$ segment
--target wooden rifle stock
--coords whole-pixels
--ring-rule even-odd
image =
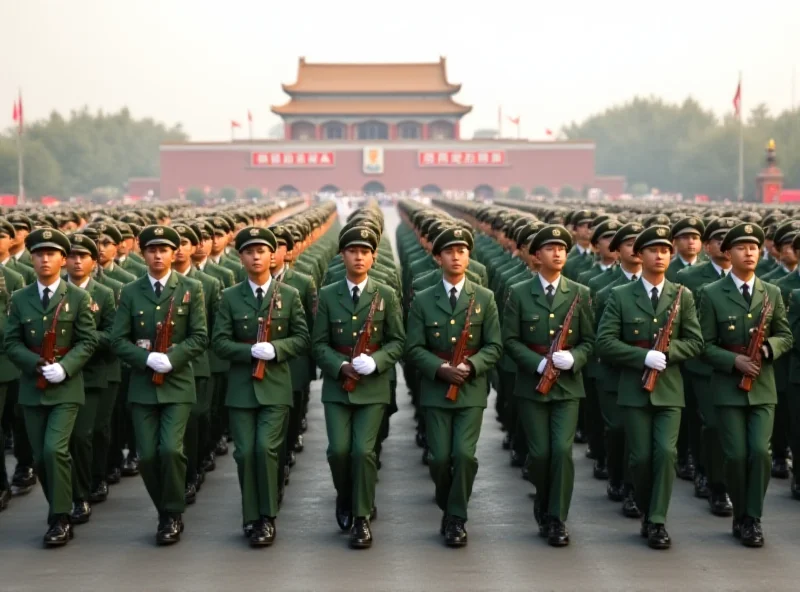
[[[157,353],[162,353],[166,354],[172,343],[173,322],[174,308],[174,296],[170,298],[170,304],[167,313],[163,322],[156,323],[156,337],[153,351]],[[152,383],[156,385],[163,385],[165,378],[165,374],[153,371]]]
[[[465,324],[454,349],[450,364],[454,368],[460,364],[465,362],[466,358],[464,354],[470,335],[472,309],[474,304],[475,296],[473,295],[469,302],[465,320]],[[447,390],[446,399],[455,402],[458,396],[459,386],[451,384]]]
[[[652,349],[664,353],[668,352],[674,322],[679,311],[684,286],[680,286],[672,306],[670,312],[667,322],[659,331]],[[642,378],[642,388],[651,394],[655,390],[656,382],[660,372],[652,368],[646,368]]]
[[[554,337],[547,355],[547,361],[541,377],[537,385],[536,389],[539,394],[546,396],[550,391],[560,375],[560,370],[555,367],[552,358],[553,354],[562,350],[567,344],[570,329],[575,311],[580,302],[580,294],[573,301],[565,317],[564,322]]]
[[[271,340],[271,325],[273,312],[275,303],[279,295],[280,281],[276,281],[270,301],[267,318],[265,319],[261,317],[258,320],[258,332],[256,340],[257,343],[268,342]],[[266,361],[261,359],[256,359],[253,365],[252,378],[262,381],[267,372]]]
[[[59,316],[65,301],[66,294],[63,294],[56,309],[49,329],[44,333],[41,348],[40,371],[42,366],[52,364],[56,362],[55,355],[56,342],[57,336],[56,329]],[[44,376],[40,374],[37,379],[36,387],[43,390],[50,384]]]
[[[762,309],[757,328],[751,334],[751,338],[745,355],[755,362],[760,368],[762,361],[762,354],[761,349],[765,338],[766,320],[773,307],[771,301],[767,298]],[[739,383],[738,387],[745,392],[750,392],[755,377],[747,375],[743,375]]]
[[[371,303],[368,315],[360,332],[356,343],[353,348],[351,356],[350,363],[357,357],[366,351],[371,337],[373,324],[373,319],[380,297],[379,293],[376,293]],[[346,377],[342,384],[342,388],[347,392],[353,392],[357,384],[357,379]]]

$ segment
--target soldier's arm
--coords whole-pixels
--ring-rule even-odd
[[[701,328],[697,317],[697,313],[693,296],[690,290],[684,289],[681,299],[680,318],[680,332],[677,338],[671,338],[668,350],[668,364],[672,365],[700,355],[703,351],[703,337]]]
[[[521,339],[520,324],[521,323],[518,291],[512,288],[505,303],[503,317],[502,334],[504,347],[509,356],[517,363],[519,367],[531,373],[535,373],[544,356],[529,349]]]
[[[214,351],[220,358],[234,362],[243,363],[247,363],[252,361],[251,349],[251,344],[238,342],[234,340],[233,328],[233,317],[230,299],[230,293],[224,293],[222,297],[215,320],[213,330],[212,347]]]
[[[405,345],[405,335],[399,303],[397,296],[392,290],[384,304],[385,314],[383,340],[380,349],[371,355],[376,364],[377,372],[383,373],[395,365],[402,357]]]
[[[109,288],[108,291],[104,290],[97,292],[101,295],[102,301],[97,303],[100,307],[100,321],[96,329],[97,341],[97,351],[108,351],[111,347],[111,332],[113,327],[115,316],[115,305],[113,292]]]
[[[716,310],[713,303],[713,298],[706,295],[700,299],[699,308],[699,320],[704,346],[702,358],[706,362],[719,372],[733,373],[735,368],[735,359],[737,354],[720,347],[716,343],[718,338]]]
[[[299,292],[292,290],[291,315],[290,313],[288,337],[271,341],[276,352],[276,362],[282,362],[303,355],[309,350],[310,344],[310,339],[306,321],[306,316],[300,299]]]
[[[5,332],[4,341],[6,353],[11,361],[15,365],[23,372],[27,374],[36,374],[40,356],[27,348],[25,344],[23,335],[24,327],[21,315],[19,309],[19,304],[16,297],[21,296],[18,294],[12,295]]]
[[[477,353],[467,358],[474,369],[475,376],[481,376],[487,373],[495,366],[502,356],[503,350],[502,332],[500,326],[498,309],[494,298],[491,296],[486,306],[481,337],[482,337],[481,347]]]
[[[570,351],[573,357],[574,363],[571,372],[578,372],[585,366],[594,353],[596,335],[595,335],[593,314],[590,303],[589,289],[581,290],[581,302],[577,308],[578,316],[577,320],[581,339],[577,346]]]
[[[796,355],[800,355],[800,289],[796,289],[791,292],[789,304],[787,311],[788,321],[794,338],[793,349],[793,353]]]
[[[424,315],[419,299],[414,299],[411,303],[407,321],[405,358],[417,368],[421,374],[432,380],[435,378],[437,369],[445,362],[427,349],[426,334],[426,327]]]
[[[169,347],[166,354],[174,370],[182,369],[205,351],[208,346],[208,322],[206,317],[205,300],[201,283],[197,282],[189,288],[190,293],[188,331],[184,340]]]
[[[308,329],[310,335],[313,332],[314,320],[317,304],[317,292],[316,285],[312,277],[310,278],[305,293],[305,298],[304,307],[306,322]]]
[[[596,350],[600,358],[605,362],[637,369],[643,369],[648,350],[627,343],[622,340],[622,309],[623,305],[616,290],[612,290],[602,315],[597,334],[596,345]]]
[[[73,343],[68,353],[61,359],[60,363],[67,375],[71,377],[78,373],[89,360],[98,344],[95,321],[91,309],[91,299],[88,293],[83,292],[78,300],[78,304],[72,331]]]
[[[330,321],[327,302],[327,298],[323,295],[319,299],[318,303],[317,316],[315,320],[314,329],[311,340],[313,356],[318,366],[324,373],[333,378],[338,378],[342,364],[350,361],[350,357],[333,349],[330,345],[330,337],[329,333]]]
[[[770,327],[769,336],[766,341],[771,351],[771,355],[770,359],[773,360],[790,351],[793,345],[793,335],[787,318],[786,309],[782,298],[772,298],[775,300]]]
[[[131,341],[132,329],[132,322],[131,289],[123,288],[120,298],[118,309],[115,315],[114,324],[111,333],[111,340],[113,349],[120,359],[135,369],[144,371],[147,367],[146,363],[149,353],[146,349],[139,347]]]

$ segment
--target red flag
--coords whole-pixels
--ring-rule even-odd
[[[250,110],[248,110],[248,121],[252,123],[253,119],[252,114]]]
[[[13,121],[16,123],[19,119],[19,117],[18,104],[16,100],[14,101],[13,110]]]
[[[546,129],[545,132],[547,136],[551,136],[553,135],[553,131],[550,129]]]
[[[231,128],[240,128],[241,126],[242,125],[238,122],[234,120],[231,120]]]
[[[23,103],[21,95],[21,91],[19,92],[18,107],[18,116],[19,132],[21,135],[23,128],[24,123],[23,108]]]
[[[509,116],[508,117],[508,118],[513,124],[518,125],[520,124],[520,118],[518,115],[516,118]]]
[[[735,117],[740,118],[741,116],[741,80],[737,86],[737,90],[733,99],[733,104],[735,111]]]

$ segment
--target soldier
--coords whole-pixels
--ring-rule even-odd
[[[117,256],[114,262],[126,271],[137,277],[141,277],[146,274],[147,268],[145,264],[132,256],[135,238],[130,225],[119,220],[116,224],[122,240],[116,245],[117,249]]]
[[[629,463],[638,507],[643,511],[641,534],[655,550],[670,548],[671,541],[665,525],[675,475],[676,447],[684,398],[679,363],[702,352],[702,339],[691,292],[683,291],[666,353],[653,349],[655,338],[660,329],[666,325],[678,293],[678,287],[664,278],[672,252],[669,227],[656,225],[643,230],[635,240],[633,251],[642,256],[642,279],[613,289],[599,325],[596,346],[602,360],[614,363],[620,367],[618,403],[623,407],[626,437],[630,456]],[[649,392],[642,387],[643,372],[651,368],[659,373],[653,392]]]
[[[369,548],[373,540],[370,521],[376,516],[374,501],[377,478],[377,462],[376,447],[386,407],[391,401],[390,381],[393,367],[402,357],[405,339],[398,297],[392,289],[368,276],[380,240],[373,230],[364,226],[355,226],[341,232],[339,248],[346,271],[345,278],[327,286],[320,291],[312,341],[314,358],[323,372],[322,401],[324,405],[328,443],[327,457],[337,494],[336,517],[340,529],[350,532],[350,546],[354,548]],[[365,350],[354,358],[353,350],[368,322],[371,326],[371,334]],[[348,391],[342,386],[345,381],[354,381],[354,388]]]
[[[183,440],[192,405],[197,401],[191,363],[207,348],[208,341],[202,284],[170,270],[181,238],[174,229],[162,226],[149,226],[141,231],[139,242],[148,267],[148,274],[123,288],[112,334],[112,345],[117,355],[132,367],[128,389],[128,398],[136,438],[139,467],[145,486],[160,516],[156,538],[159,545],[178,543],[183,527],[182,514],[185,508],[186,459],[183,450]],[[170,342],[166,344],[166,353],[155,351],[168,316],[172,318]]]
[[[291,377],[288,361],[307,352],[309,345],[309,337],[302,305],[298,291],[273,279],[270,274],[270,262],[277,245],[274,234],[266,228],[246,227],[237,234],[235,244],[247,271],[248,280],[224,291],[214,332],[213,344],[218,356],[231,362],[226,399],[242,498],[242,515],[245,533],[251,546],[258,547],[273,545],[276,534],[275,522],[279,504],[278,497],[280,472],[279,457],[285,438],[290,409],[293,403]],[[264,341],[258,330],[263,321],[269,334],[269,341]],[[264,360],[263,378],[254,375],[254,367]]]
[[[31,252],[37,281],[12,295],[5,337],[6,350],[10,360],[21,370],[19,402],[23,409],[28,437],[33,450],[34,461],[49,505],[48,530],[44,537],[44,546],[64,546],[74,536],[70,520],[72,504],[71,464],[69,443],[79,408],[84,402],[83,366],[88,362],[97,344],[94,321],[90,307],[90,296],[84,291],[61,280],[60,273],[70,248],[69,239],[59,231],[51,229],[38,229],[27,235],[26,246]],[[55,342],[52,353],[43,350],[46,331],[55,330]]]
[[[84,366],[83,373],[85,398],[83,406],[79,409],[70,443],[70,451],[73,461],[72,471],[73,507],[71,518],[72,525],[87,523],[91,516],[90,496],[93,490],[93,445],[98,413],[102,400],[108,393],[108,365],[114,361],[109,355],[110,347],[110,332],[114,322],[115,310],[115,298],[112,290],[96,282],[91,276],[97,257],[97,247],[91,239],[81,234],[74,234],[69,237],[70,249],[65,266],[67,273],[66,281],[88,292],[90,296],[90,308],[94,319],[97,347],[90,361]]]
[[[579,210],[574,212],[571,218],[571,223],[574,229],[575,245],[571,249],[568,255],[568,262],[565,266],[562,272],[564,276],[576,281],[580,273],[591,268],[594,263],[594,254],[591,243],[592,231],[592,225],[596,217],[594,212],[587,210]]]
[[[570,540],[566,524],[574,485],[573,442],[578,420],[579,400],[585,396],[581,371],[592,354],[594,346],[594,330],[588,289],[560,275],[573,241],[569,231],[561,225],[550,225],[538,231],[530,245],[530,250],[541,264],[536,276],[511,288],[503,317],[504,346],[517,364],[518,370],[514,395],[518,398],[519,415],[528,443],[528,475],[536,490],[535,516],[541,536],[547,537],[550,545],[556,547],[567,546]],[[537,392],[537,386],[550,361],[560,374],[548,394]],[[551,344],[559,330],[568,332],[567,345],[549,356]],[[577,299],[570,327],[564,325],[566,315]]]
[[[95,226],[100,233],[100,236],[97,241],[98,251],[98,264],[104,274],[116,280],[126,284],[133,282],[138,277],[135,274],[122,268],[117,262],[118,254],[118,245],[122,243],[123,239],[122,235],[118,229],[114,225],[106,223],[100,223]]]
[[[487,373],[500,359],[502,352],[502,339],[497,308],[491,292],[466,279],[465,274],[473,244],[472,233],[456,227],[441,233],[433,244],[432,252],[443,272],[443,281],[415,295],[408,316],[406,357],[421,373],[420,402],[426,417],[426,432],[429,449],[429,469],[436,488],[436,501],[443,514],[440,531],[448,546],[459,547],[467,545],[467,506],[478,467],[475,455],[488,395]],[[468,339],[465,349],[466,361],[455,366],[450,365],[453,351],[465,327],[468,311],[470,316]],[[459,388],[456,401],[445,398],[451,384]]]
[[[761,547],[765,543],[761,522],[763,505],[770,477],[770,446],[777,395],[773,363],[791,349],[793,340],[779,288],[757,278],[754,273],[764,238],[763,230],[757,224],[741,223],[730,229],[723,238],[721,248],[731,258],[732,272],[725,277],[705,287],[700,300],[700,318],[705,346],[705,359],[714,369],[713,388],[704,395],[713,398],[724,459],[726,481],[734,512],[732,534],[748,547]],[[766,319],[763,344],[759,356],[748,356],[752,330],[757,329],[762,312],[768,301],[773,309]],[[749,390],[741,388],[745,375],[753,380]]]

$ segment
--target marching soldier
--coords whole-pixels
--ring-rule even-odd
[[[373,263],[379,240],[375,232],[365,226],[354,226],[340,234],[339,248],[346,271],[345,278],[327,286],[320,291],[312,341],[314,358],[323,372],[322,401],[324,405],[328,443],[327,456],[337,494],[336,517],[340,529],[350,532],[350,545],[354,548],[369,548],[373,540],[370,521],[375,518],[375,491],[377,480],[377,459],[376,448],[386,407],[391,403],[390,381],[394,366],[402,357],[405,338],[398,296],[392,289],[368,276]],[[365,350],[354,357],[354,348],[364,330],[371,330]],[[350,382],[354,388],[344,389],[343,382]]]
[[[172,271],[171,267],[180,241],[180,236],[172,227],[150,226],[142,230],[139,241],[148,269],[147,275],[127,285],[123,289],[112,333],[112,345],[117,355],[132,367],[128,389],[128,397],[136,440],[140,474],[159,516],[159,523],[156,538],[157,544],[168,545],[178,542],[183,528],[182,514],[185,508],[186,459],[183,449],[183,440],[192,405],[197,402],[191,362],[203,353],[208,343],[203,291],[200,283]],[[165,329],[172,339],[163,344]],[[165,324],[170,317],[172,321],[169,327]],[[166,352],[155,351],[163,346]]]
[[[546,536],[551,546],[559,547],[569,545],[569,534],[565,523],[569,512],[574,481],[572,446],[578,420],[579,400],[585,396],[582,371],[594,349],[594,330],[588,289],[560,275],[573,242],[569,231],[561,225],[551,225],[538,231],[530,245],[530,250],[541,264],[536,276],[511,288],[503,317],[504,346],[517,365],[518,370],[514,395],[519,399],[517,407],[528,444],[528,475],[536,490],[535,516],[541,536]],[[548,393],[538,392],[537,387],[547,367],[551,363],[560,374]],[[559,331],[569,332],[565,346],[549,356],[551,344]],[[570,325],[565,326],[565,318],[571,309],[574,315]]]
[[[31,253],[37,281],[12,295],[5,335],[5,346],[9,358],[21,371],[19,403],[23,408],[26,428],[38,474],[49,505],[48,530],[44,537],[45,546],[63,546],[74,536],[70,519],[72,504],[71,464],[69,442],[80,406],[84,404],[84,386],[82,368],[89,360],[97,344],[89,294],[62,280],[60,274],[70,247],[69,239],[59,231],[51,229],[38,229],[27,235],[26,244]],[[46,333],[51,331],[55,333],[51,352]]]
[[[408,317],[406,357],[421,374],[420,402],[426,417],[426,432],[429,449],[429,469],[436,488],[436,501],[443,514],[440,531],[448,546],[459,547],[467,544],[467,506],[478,467],[476,449],[488,396],[487,374],[502,356],[502,339],[497,308],[492,293],[468,280],[465,274],[473,244],[472,233],[456,227],[442,232],[433,243],[432,252],[443,271],[443,281],[415,295]],[[465,328],[468,314],[470,323],[464,352],[466,361],[454,366],[450,364],[453,352]],[[459,387],[455,402],[446,397],[450,385]]]
[[[618,403],[623,408],[630,467],[637,503],[643,514],[641,534],[655,550],[670,548],[671,541],[665,525],[674,479],[681,411],[685,403],[679,363],[700,354],[703,344],[692,294],[687,289],[683,291],[666,353],[654,348],[655,336],[666,325],[680,288],[664,278],[672,252],[669,227],[656,225],[648,228],[639,234],[634,243],[634,252],[642,255],[642,279],[613,289],[601,320],[597,336],[597,349],[602,360],[621,366]],[[649,392],[643,388],[643,372],[649,368],[658,372],[654,390]]]
[[[741,223],[730,229],[723,238],[720,249],[731,258],[732,272],[725,277],[705,287],[700,300],[700,318],[705,346],[705,359],[714,369],[712,388],[705,396],[713,397],[724,459],[726,483],[734,511],[732,534],[748,547],[761,547],[765,543],[761,522],[763,505],[770,477],[770,446],[777,395],[773,363],[792,348],[793,340],[779,288],[757,278],[754,274],[764,239],[764,232],[757,224]],[[773,310],[765,320],[763,345],[757,357],[748,353],[753,331],[758,329],[763,310],[769,303]],[[741,388],[745,376],[753,380],[749,390]]]
[[[213,345],[218,356],[231,362],[226,399],[242,498],[242,514],[245,534],[253,547],[269,546],[274,542],[276,534],[275,521],[279,506],[280,452],[285,440],[290,409],[293,404],[291,376],[288,361],[305,353],[310,345],[303,307],[297,290],[272,278],[270,274],[270,261],[277,246],[274,234],[266,228],[248,227],[239,231],[234,242],[248,275],[248,280],[224,291],[214,332]],[[259,333],[262,322],[269,337],[269,342]],[[262,362],[262,373],[259,377],[256,367]]]

